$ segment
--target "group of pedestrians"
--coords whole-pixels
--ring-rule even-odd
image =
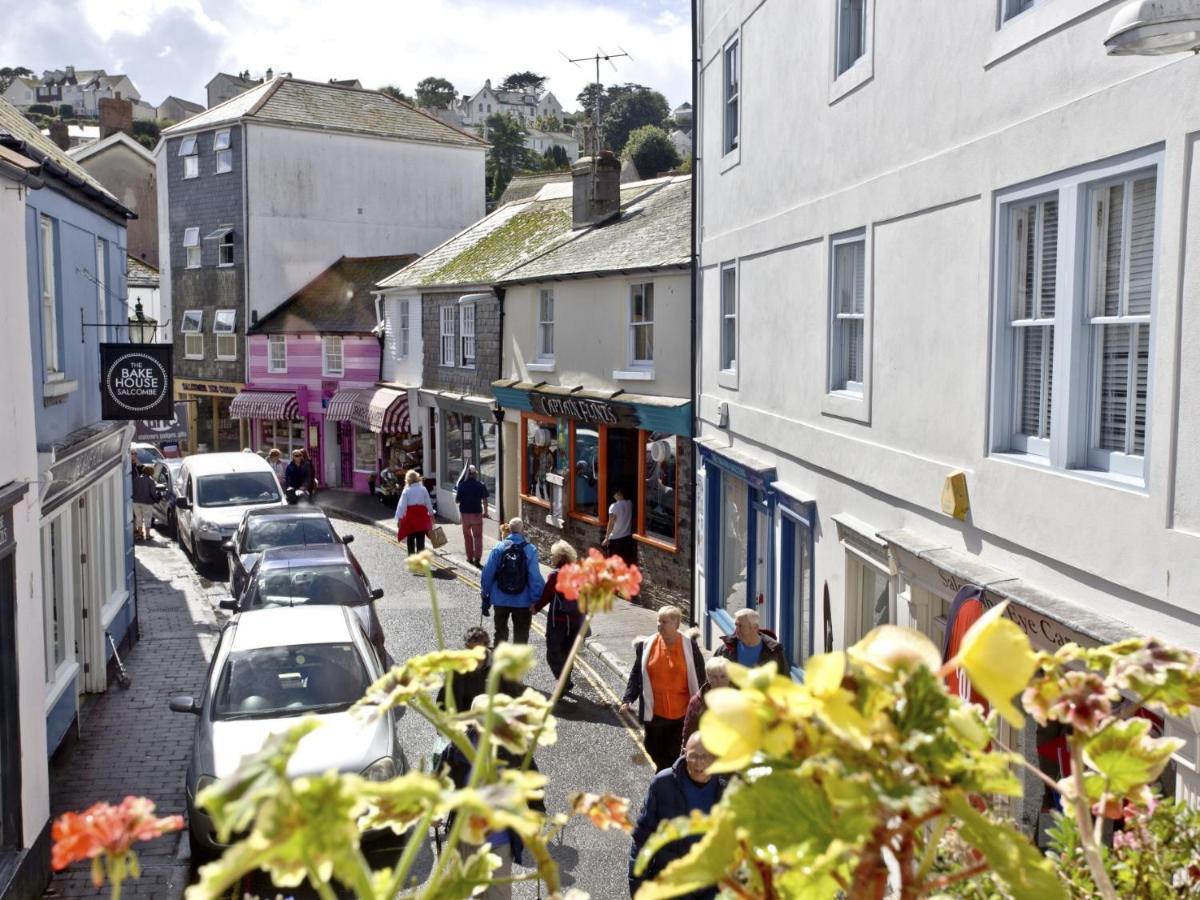
[[[292,451],[290,461],[285,463],[281,451],[277,448],[272,448],[267,455],[267,461],[283,488],[289,504],[297,502],[300,491],[312,498],[315,494],[318,486],[315,465],[307,449],[299,448]]]

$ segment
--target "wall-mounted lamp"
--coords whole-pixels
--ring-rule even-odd
[[[1200,0],[1132,0],[1120,8],[1113,20],[1104,43],[1109,55],[1138,55],[1151,56],[1200,51]]]

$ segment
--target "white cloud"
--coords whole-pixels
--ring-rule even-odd
[[[165,58],[172,53],[172,49],[171,45],[166,45],[156,54],[158,58]]]
[[[156,20],[168,13],[178,10],[188,13],[193,22],[209,33],[220,34],[224,29],[219,23],[208,16],[199,0],[81,0],[81,10],[85,23],[101,41],[108,41],[118,34],[137,36],[143,35],[152,28]]]

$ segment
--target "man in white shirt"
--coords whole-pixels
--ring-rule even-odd
[[[607,554],[620,556],[627,564],[635,564],[637,560],[637,545],[632,535],[634,510],[632,501],[627,499],[623,489],[619,488],[614,491],[614,500],[608,511],[608,525],[602,546]]]

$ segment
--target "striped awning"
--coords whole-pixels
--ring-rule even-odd
[[[326,419],[332,421],[347,421],[376,433],[408,433],[410,426],[407,393],[387,388],[369,388],[365,389],[345,389],[337,391],[330,399],[326,407]]]
[[[230,402],[230,418],[243,419],[294,420],[301,419],[295,392],[271,391],[241,391]]]

